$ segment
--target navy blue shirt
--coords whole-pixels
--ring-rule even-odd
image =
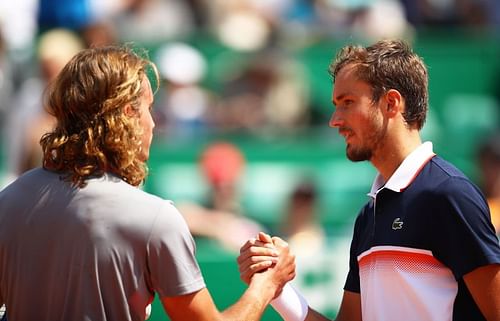
[[[490,217],[488,206],[482,192],[462,173],[451,164],[436,156],[430,157],[415,172],[408,185],[398,190],[382,187],[373,198],[364,206],[356,220],[353,239],[351,246],[350,269],[344,290],[361,293],[362,297],[362,307],[371,310],[362,312],[373,314],[371,309],[380,309],[367,302],[377,296],[384,296],[385,281],[392,283],[392,289],[387,290],[389,300],[408,300],[411,308],[412,294],[413,289],[423,297],[437,292],[439,297],[435,301],[436,306],[440,300],[454,300],[453,308],[448,310],[453,316],[453,320],[484,320],[463,281],[463,276],[481,266],[500,262],[500,249]],[[435,310],[434,306],[423,308],[422,317]],[[384,318],[380,314],[372,320]],[[454,298],[445,299],[453,294]],[[414,302],[417,306],[422,302]],[[418,301],[420,295],[415,295]],[[374,293],[362,293],[369,291]]]

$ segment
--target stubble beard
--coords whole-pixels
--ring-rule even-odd
[[[371,161],[374,151],[384,142],[387,131],[387,127],[386,124],[382,124],[379,126],[374,126],[371,129],[371,134],[365,139],[366,143],[362,145],[357,147],[347,143],[346,150],[346,155],[349,160],[353,162]]]
[[[369,147],[364,146],[360,148],[356,148],[348,144],[346,147],[346,155],[349,160],[353,162],[358,162],[370,160],[372,157],[372,151]]]

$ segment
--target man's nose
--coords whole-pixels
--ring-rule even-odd
[[[340,127],[342,123],[341,119],[337,111],[334,111],[329,121],[329,127],[335,128],[336,127]]]

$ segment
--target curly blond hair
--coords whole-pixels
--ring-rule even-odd
[[[140,56],[127,46],[119,47],[110,46],[82,50],[71,59],[48,89],[46,96],[46,108],[57,120],[57,125],[54,131],[46,134],[40,139],[43,150],[43,165],[45,169],[61,173],[64,178],[80,187],[84,187],[89,177],[100,177],[106,172],[113,173],[132,185],[137,186],[143,182],[147,174],[146,162],[138,157],[141,147],[141,129],[138,123],[138,118],[125,114],[125,106],[130,105],[137,113],[142,92],[142,81],[148,81],[147,75],[152,71],[158,87],[158,73],[154,63]]]

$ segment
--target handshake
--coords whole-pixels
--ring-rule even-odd
[[[250,286],[260,286],[269,287],[275,291],[274,299],[269,303],[282,317],[285,321],[304,321],[308,312],[308,305],[306,301],[288,282],[292,280],[296,276],[295,255],[291,253],[287,242],[278,237],[272,237],[262,232],[260,232],[256,238],[249,239],[241,248],[237,260],[241,280]]]
[[[272,237],[260,231],[256,238],[249,239],[240,249],[240,254],[237,259],[241,279],[248,285],[256,273],[264,272],[277,274],[273,279],[278,283],[279,292],[286,283],[295,277],[295,256],[291,253],[287,242],[278,237]]]

